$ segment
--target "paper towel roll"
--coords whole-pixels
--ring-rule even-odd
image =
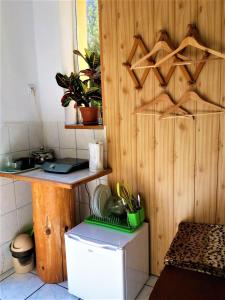
[[[96,171],[103,170],[103,143],[101,142],[98,142],[94,143],[89,143],[89,167],[90,171]]]

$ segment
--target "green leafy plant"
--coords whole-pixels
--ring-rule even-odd
[[[81,80],[79,75],[71,72],[70,76],[64,75],[60,73],[57,73],[55,77],[58,85],[63,88],[66,89],[64,94],[62,98],[61,99],[62,106],[67,107],[72,100],[76,102],[75,106],[80,106],[84,105],[85,107],[89,107],[91,103],[96,105],[94,106],[99,106],[95,104],[101,102],[101,91],[99,87],[97,86],[90,86],[88,81],[87,80],[83,81]]]
[[[34,235],[34,230],[32,226],[28,227],[25,231],[25,233],[29,234],[31,237]]]
[[[82,57],[85,62],[87,63],[88,67],[87,69],[83,70],[80,71],[80,75],[81,74],[88,77],[88,79],[86,79],[90,82],[90,86],[99,86],[97,87],[101,88],[101,72],[100,61],[100,57],[99,52],[88,49],[84,49],[85,53],[84,55],[78,50],[74,50],[73,53],[78,56]]]
[[[59,86],[65,89],[64,95],[61,100],[62,106],[67,107],[72,100],[76,102],[75,106],[82,106],[89,107],[91,102],[91,106],[101,106],[102,101],[101,88],[101,77],[100,60],[100,56],[98,52],[93,50],[85,49],[85,53],[84,55],[78,50],[73,51],[74,54],[83,58],[87,64],[88,68],[79,72],[79,74],[71,73],[70,76],[64,75],[60,73],[56,73],[56,80]],[[81,80],[81,76],[87,77],[83,80]]]

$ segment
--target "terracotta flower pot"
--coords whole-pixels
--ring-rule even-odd
[[[86,125],[97,124],[98,122],[98,108],[96,107],[80,107],[80,111],[82,115],[83,120],[83,124]]]

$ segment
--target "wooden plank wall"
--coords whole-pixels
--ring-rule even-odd
[[[134,192],[139,191],[144,195],[147,217],[150,222],[151,270],[152,274],[159,274],[163,266],[163,258],[177,229],[178,224],[184,220],[225,224],[225,116],[203,116],[194,121],[180,119],[159,121],[157,117],[132,114],[135,108],[157,96],[162,90],[152,71],[150,72],[142,90],[135,90],[133,83],[126,69],[122,64],[128,57],[133,41],[133,36],[138,34],[142,36],[148,48],[152,48],[156,40],[160,29],[166,29],[176,47],[185,35],[188,23],[195,23],[199,29],[202,39],[207,46],[225,52],[225,4],[223,0],[99,0],[100,15],[102,63],[104,92],[105,118],[107,129],[108,153],[108,162],[114,171],[109,180],[114,187],[116,181],[121,180],[132,186]],[[208,99],[225,105],[225,61],[210,62],[203,70],[196,85],[197,90]],[[188,87],[178,67],[167,88],[172,97],[177,100]],[[186,52],[195,57],[199,57],[199,53],[191,49]],[[200,109],[200,106],[189,103],[187,108]],[[166,73],[166,65],[162,71]]]

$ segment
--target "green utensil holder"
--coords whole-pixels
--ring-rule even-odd
[[[145,212],[143,207],[142,207],[138,210],[139,214],[140,223],[143,223],[145,219]]]
[[[128,221],[131,227],[135,228],[139,226],[140,224],[140,215],[138,210],[137,212],[131,213],[130,212],[128,213],[127,214]]]
[[[142,206],[139,210],[133,213],[127,213],[128,222],[130,226],[134,228],[138,227],[144,222],[145,218],[145,212],[143,207]]]

